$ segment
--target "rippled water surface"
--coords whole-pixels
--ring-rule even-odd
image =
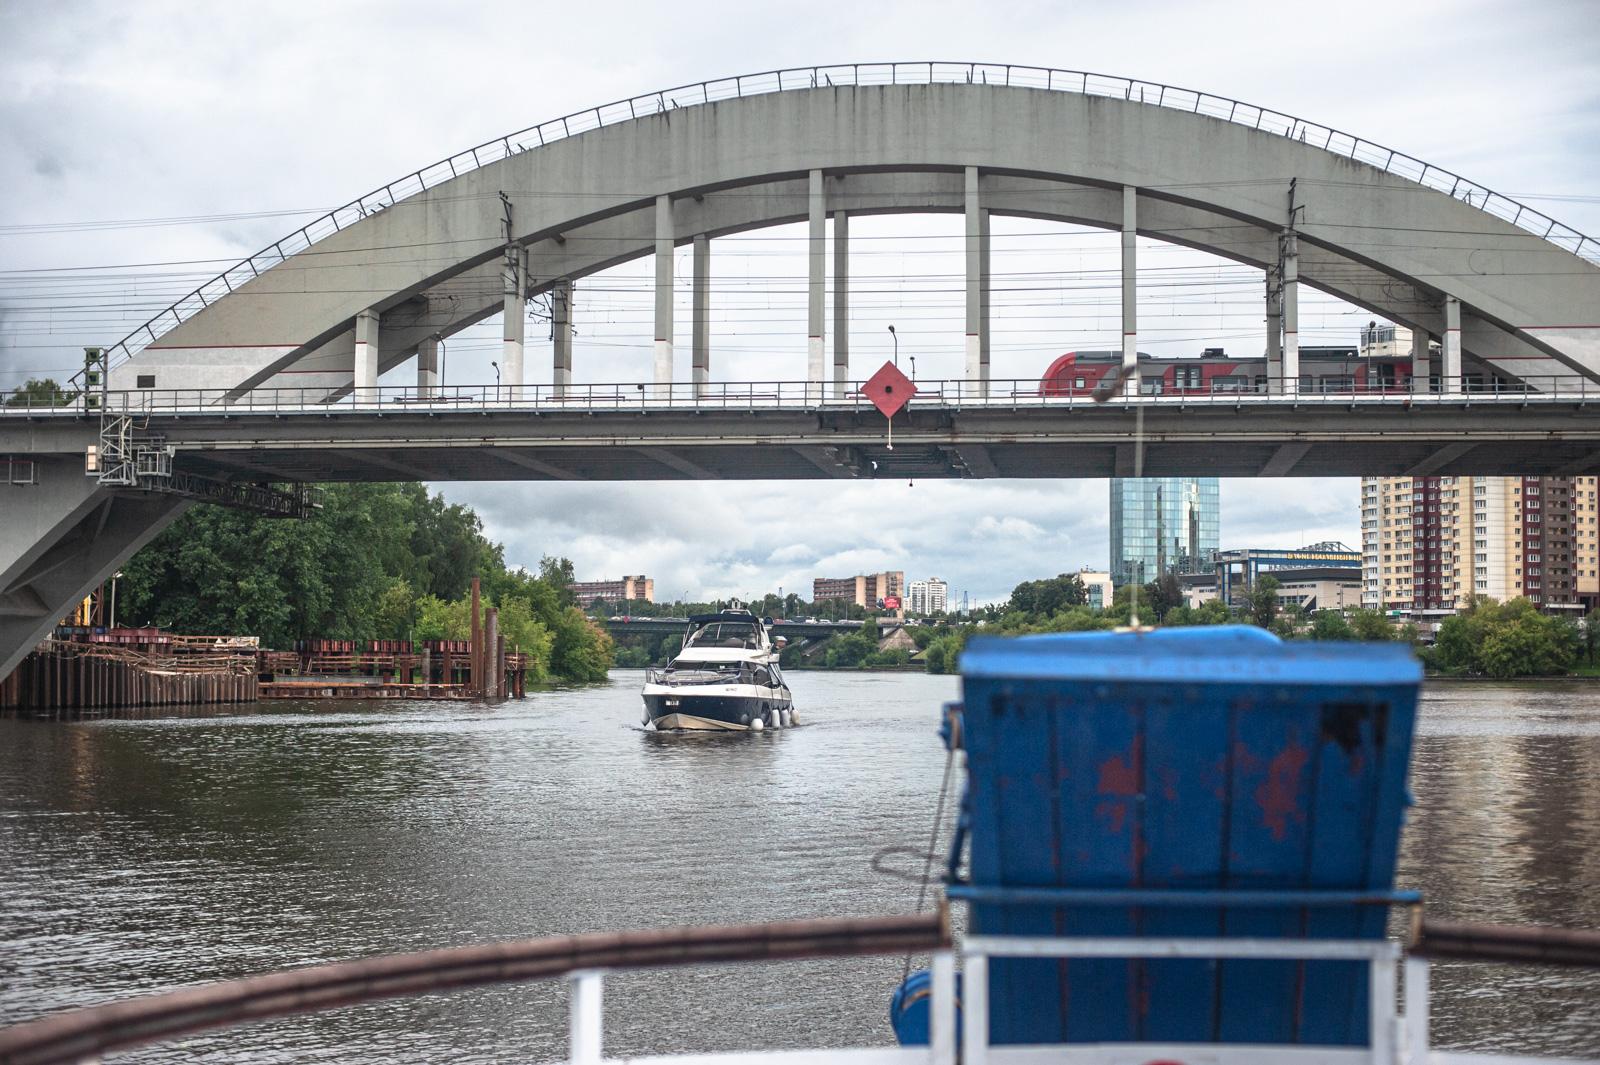
[[[867,863],[881,846],[925,844],[945,759],[935,731],[937,706],[957,693],[954,679],[902,674],[790,676],[806,727],[763,735],[660,737],[637,730],[639,673],[619,670],[608,687],[542,693],[496,708],[424,703],[357,708],[278,702],[249,715],[64,723],[0,720],[0,1024],[129,994],[339,958],[527,936],[671,924],[910,912],[916,886],[871,873]],[[1438,686],[1427,692],[1411,781],[1417,801],[1406,836],[1401,882],[1424,889],[1435,916],[1600,927],[1600,685]],[[608,1052],[888,1043],[885,1007],[902,962],[884,958],[619,976],[606,982]],[[128,1054],[130,1061],[549,1061],[565,1054],[565,994],[558,986],[528,985],[378,1004],[252,1026]],[[1435,1042],[1530,1053],[1600,1054],[1600,973],[1453,965],[1436,968]]]

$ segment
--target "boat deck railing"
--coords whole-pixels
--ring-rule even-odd
[[[854,920],[831,919],[557,937],[365,959],[229,981],[56,1014],[0,1030],[0,1065],[63,1065],[204,1030],[388,998],[506,982],[566,978],[570,988],[569,1062],[576,1065],[818,1065],[1135,1065],[1157,1062],[1205,1062],[1218,1065],[1576,1065],[1550,1058],[1447,1052],[1430,1049],[1428,1029],[1429,957],[1464,960],[1600,966],[1600,934],[1425,923],[1410,953],[1394,940],[1331,940],[1246,938],[966,936],[961,952],[965,969],[957,1028],[956,958],[945,910],[931,914]],[[1124,1043],[1031,1046],[989,1045],[988,960],[998,958],[1259,959],[1357,961],[1370,966],[1370,1035],[1366,1047]],[[931,953],[930,1042],[925,1046],[764,1051],[606,1059],[603,1050],[603,982],[607,972],[675,966]],[[1397,1005],[1402,971],[1404,1009]]]

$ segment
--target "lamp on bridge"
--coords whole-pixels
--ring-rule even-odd
[[[496,374],[496,387],[499,388],[501,379],[501,373],[497,362],[491,359],[491,365],[494,369]]]
[[[889,324],[888,329],[894,342],[894,353],[893,360],[896,367],[898,366],[898,339],[894,324]]]

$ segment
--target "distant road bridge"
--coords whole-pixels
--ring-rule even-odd
[[[1592,404],[1600,373],[1600,243],[1463,177],[1322,125],[1192,90],[1077,72],[963,62],[813,67],[696,84],[598,107],[489,142],[386,185],[249,257],[109,349],[106,371],[75,409],[0,413],[4,524],[0,528],[0,672],[6,672],[63,611],[197,498],[293,509],[294,499],[248,485],[329,480],[1104,476],[1111,474],[1585,473],[1600,467]],[[1103,404],[1037,395],[1037,384],[992,381],[989,371],[989,220],[997,214],[1099,226],[1122,233],[1122,334],[1127,393]],[[850,216],[925,212],[961,213],[966,235],[964,378],[935,384],[897,420],[895,450],[879,445],[883,422],[859,397],[849,357]],[[1136,238],[1142,234],[1262,268],[1268,380],[1262,395],[1139,398]],[[807,352],[803,380],[775,386],[718,382],[712,371],[708,280],[713,239],[792,221],[809,226]],[[1298,292],[1305,283],[1438,341],[1437,393],[1299,396]],[[597,271],[653,255],[656,286],[652,367],[644,381],[598,388],[572,384],[572,284]],[[438,341],[497,314],[503,318],[502,389],[449,389],[439,383]],[[551,384],[527,384],[524,304],[536,295],[552,301]],[[685,375],[674,350],[674,248],[693,246],[693,341]],[[417,384],[396,393],[378,388],[378,374],[414,359]],[[1479,380],[1511,382],[1512,394],[1473,392]]]
[[[613,618],[603,621],[608,631],[618,635],[643,635],[660,637],[684,632],[689,624],[685,618],[658,617],[633,617],[623,620]],[[785,621],[772,626],[773,637],[798,638],[815,638],[859,631],[862,622],[809,621]],[[878,621],[881,631],[903,627],[907,623],[881,617]]]

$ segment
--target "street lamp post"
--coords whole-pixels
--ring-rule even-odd
[[[898,368],[898,338],[894,324],[889,324],[888,329],[894,342],[894,365]]]

